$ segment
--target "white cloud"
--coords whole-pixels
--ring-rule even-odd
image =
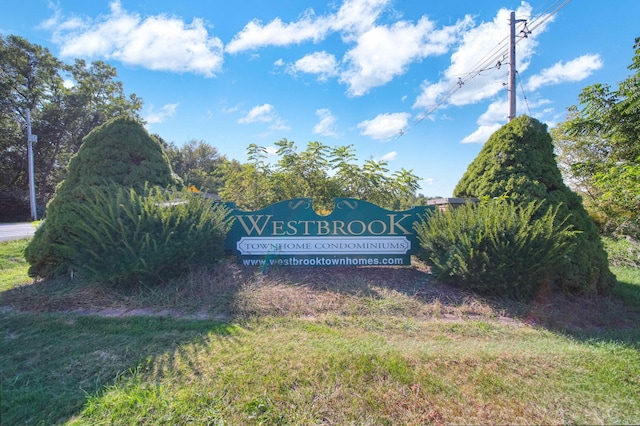
[[[280,117],[273,105],[266,103],[264,104],[255,106],[246,114],[238,120],[238,124],[263,123],[269,123],[269,129],[276,131],[289,130],[289,128]]]
[[[445,54],[452,44],[458,41],[461,33],[473,22],[469,16],[453,25],[439,28],[424,15],[417,22],[399,21],[389,25],[375,25],[392,0],[345,0],[337,12],[319,16],[310,8],[298,20],[284,23],[280,17],[265,24],[257,20],[249,22],[226,46],[225,51],[233,54],[269,46],[286,46],[310,41],[319,42],[332,33],[339,33],[345,43],[355,44],[339,62],[332,53],[318,52],[305,56],[289,67],[290,73],[303,72],[317,74],[321,80],[339,75],[340,81],[348,85],[348,95],[361,96],[373,88],[387,83],[397,76],[406,72],[410,64],[432,55]],[[284,63],[280,60],[275,65],[281,67]],[[337,70],[342,62],[344,69]]]
[[[226,114],[237,112],[240,108],[238,105],[232,106],[226,106],[226,105],[221,108],[221,111]]]
[[[275,131],[286,131],[290,130],[290,126],[286,125],[282,119],[278,118],[269,126],[269,129]]]
[[[175,115],[179,103],[165,104],[159,111],[155,111],[154,105],[150,105],[147,112],[143,118],[148,124],[156,124],[161,123],[165,121],[169,118]]]
[[[314,74],[317,74],[319,80],[323,81],[332,76],[336,75],[337,65],[336,57],[324,51],[320,52],[316,52],[305,56],[297,61],[290,67],[289,71],[293,73],[302,72]]]
[[[298,44],[310,40],[317,42],[323,39],[327,35],[328,28],[324,20],[315,20],[311,10],[308,12],[303,18],[296,22],[290,23],[283,23],[281,19],[277,18],[264,26],[260,20],[254,20],[247,24],[225,47],[225,51],[232,54],[268,46],[286,46],[292,44]]]
[[[300,72],[318,74],[320,80],[338,76],[341,82],[348,86],[347,93],[351,96],[362,96],[373,88],[384,85],[396,77],[405,73],[411,64],[427,57],[446,53],[453,44],[458,42],[462,34],[474,21],[468,16],[451,26],[438,27],[424,15],[417,22],[397,21],[387,25],[378,25],[377,22],[389,7],[391,0],[345,0],[336,12],[318,16],[312,9],[307,9],[296,21],[284,22],[280,17],[266,23],[256,20],[249,22],[225,47],[225,52],[236,53],[271,46],[286,46],[308,42],[320,42],[333,33],[339,33],[345,43],[353,45],[339,62],[332,53],[318,52],[306,56],[289,67],[288,71],[293,74]],[[283,61],[277,61],[276,66],[283,66]]]
[[[414,104],[414,108],[422,108],[432,112],[439,107],[450,105],[465,105],[479,102],[491,98],[504,89],[507,78],[509,20],[510,10],[500,9],[493,21],[482,23],[465,33],[459,46],[451,55],[451,64],[444,72],[444,77],[436,83],[424,82],[421,91]],[[536,37],[544,31],[553,18],[542,15],[535,20],[541,22],[527,38],[519,38],[517,45],[516,69],[520,72],[526,70],[537,45]],[[528,19],[531,15],[531,6],[523,1],[516,11],[516,19]]]
[[[244,117],[241,117],[238,121],[238,123],[245,124],[249,123],[262,122],[266,123],[275,121],[278,117],[278,116],[273,105],[269,104],[264,104],[253,107]]]
[[[267,146],[265,149],[266,154],[269,155],[273,156],[277,155],[278,148],[274,146]]]
[[[477,123],[479,125],[478,129],[471,134],[465,137],[461,142],[464,143],[479,143],[484,144],[492,134],[507,122],[508,108],[508,102],[505,100],[499,100],[491,103],[485,112],[478,118]]]
[[[477,143],[484,144],[495,131],[497,131],[503,124],[495,123],[490,125],[482,125],[478,127],[478,129],[471,134],[465,137],[461,142],[464,143]]]
[[[396,151],[392,151],[380,157],[380,160],[390,162],[388,161],[393,161],[397,158],[398,154]]]
[[[386,113],[384,114],[380,114],[372,120],[366,120],[358,124],[357,127],[361,129],[361,134],[365,135],[377,140],[385,140],[390,138],[399,134],[402,129],[406,128],[410,114],[406,113]]]
[[[196,18],[190,23],[186,23],[178,17],[161,15],[143,17],[123,10],[120,0],[110,2],[110,13],[93,19],[63,18],[57,10],[54,17],[44,22],[42,26],[53,31],[53,41],[61,47],[61,57],[80,57],[114,59],[129,65],[139,66],[154,70],[195,73],[211,78],[221,69],[223,61],[222,42],[219,38],[209,36],[204,21]]]
[[[390,0],[346,0],[336,13],[320,16],[316,16],[313,9],[307,9],[297,21],[285,23],[279,17],[264,25],[260,20],[252,20],[228,43],[225,49],[228,53],[233,54],[248,50],[253,50],[268,46],[285,46],[309,41],[318,42],[324,39],[332,32],[343,32],[343,38],[349,39],[369,28],[373,24]]]
[[[315,113],[318,117],[320,121],[313,127],[313,133],[331,137],[337,137],[336,120],[329,109],[318,109]]]
[[[549,68],[542,70],[539,74],[532,76],[529,80],[527,85],[529,90],[536,90],[543,86],[557,84],[564,82],[572,82],[581,81],[603,66],[603,62],[598,54],[594,55],[584,55],[565,63],[559,62]]]
[[[342,32],[344,41],[352,41],[358,36],[373,26],[381,14],[391,2],[390,0],[345,0],[337,13],[332,18],[331,26],[334,30]]]
[[[450,45],[457,41],[460,32],[465,29],[472,21],[469,16],[452,26],[436,29],[435,24],[426,17],[422,17],[416,24],[405,21],[399,21],[390,26],[376,26],[369,29],[358,37],[356,46],[346,53],[344,60],[348,67],[341,75],[341,81],[349,85],[348,93],[353,96],[359,96],[365,94],[372,88],[386,84],[398,75],[404,74],[411,63],[422,60],[428,56],[446,53]]]
[[[430,186],[428,185],[432,185],[437,181],[433,178],[423,178],[421,182],[425,185]]]

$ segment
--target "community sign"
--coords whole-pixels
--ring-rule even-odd
[[[317,214],[313,208],[312,199],[298,198],[277,203],[257,211],[231,210],[235,220],[226,240],[225,248],[234,252],[240,264],[248,266],[366,266],[409,265],[411,255],[418,252],[418,243],[413,224],[422,218],[432,206],[422,206],[403,211],[390,211],[365,201],[349,198],[335,198],[333,211],[325,216]]]

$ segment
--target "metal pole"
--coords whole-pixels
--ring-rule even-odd
[[[516,54],[515,31],[516,20],[514,11],[512,11],[510,15],[510,33],[509,56],[509,66],[508,89],[508,97],[509,109],[508,120],[511,121],[516,115]]]
[[[30,200],[31,216],[33,220],[37,220],[36,200],[35,191],[34,164],[33,148],[31,145],[37,141],[37,136],[31,134],[31,119],[30,110],[28,107],[26,110],[27,126],[28,160],[28,170],[29,186]]]

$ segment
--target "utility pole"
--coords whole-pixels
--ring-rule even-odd
[[[37,142],[37,135],[33,135],[31,132],[31,117],[30,110],[29,108],[26,109],[27,127],[27,133],[28,155],[28,168],[29,188],[30,200],[31,216],[34,221],[37,220],[36,200],[35,193],[34,163],[33,144]]]
[[[509,49],[508,85],[508,102],[509,106],[508,121],[510,121],[515,118],[516,114],[516,54],[515,31],[516,20],[514,11],[512,11],[510,15],[510,26]]]
[[[516,66],[516,33],[515,31],[516,23],[525,22],[525,28],[521,32],[523,33],[523,37],[526,38],[530,32],[527,28],[525,19],[515,20],[515,11],[512,11],[510,15],[510,26],[509,49],[509,73],[508,80],[509,108],[508,121],[510,121],[516,117],[516,75],[517,71]]]

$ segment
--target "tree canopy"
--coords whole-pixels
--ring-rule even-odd
[[[314,198],[314,205],[320,210],[326,211],[333,209],[333,199],[337,197],[348,197],[362,199],[386,208],[397,208],[402,199],[413,196],[418,186],[418,177],[405,169],[389,174],[386,161],[367,160],[359,166],[353,146],[330,147],[317,141],[309,142],[305,150],[299,152],[295,142],[284,139],[276,142],[278,160],[273,163],[267,161],[267,152],[265,147],[252,144],[248,147],[249,162],[245,164],[228,162],[223,165],[224,186],[219,193],[224,200],[237,202],[238,207],[249,210],[259,209],[276,202],[288,199],[302,197]]]
[[[193,186],[200,191],[205,191],[209,193],[218,194],[224,184],[224,180],[222,174],[222,165],[228,161],[226,157],[219,154],[218,150],[204,141],[197,141],[193,139],[180,146],[173,143],[167,143],[162,141],[174,173],[181,178],[185,186],[189,187]]]
[[[587,206],[598,221],[603,231],[616,233],[640,238],[640,38],[636,38],[634,46],[635,54],[629,68],[633,73],[620,83],[616,89],[606,84],[597,84],[584,88],[580,95],[580,106],[570,106],[568,119],[551,132],[567,182],[584,196]]]
[[[78,151],[84,137],[94,128],[117,116],[126,115],[139,119],[138,113],[142,106],[142,100],[135,95],[125,95],[122,83],[117,80],[117,71],[111,66],[99,60],[90,64],[78,59],[71,65],[66,65],[52,55],[49,50],[18,36],[10,35],[6,37],[0,36],[0,212],[5,213],[0,220],[23,219],[28,210],[28,192],[26,126],[26,108],[31,110],[32,130],[39,140],[34,146],[36,197],[39,210],[43,209],[54,193],[57,186],[66,176],[66,167],[72,155]]]

